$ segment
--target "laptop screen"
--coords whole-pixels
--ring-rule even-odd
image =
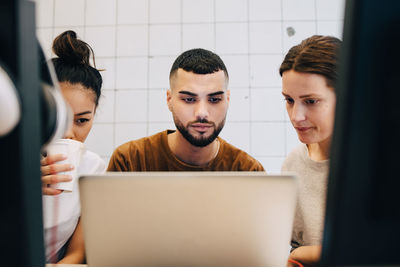
[[[296,197],[296,184],[293,176],[270,176],[260,172],[138,172],[134,173],[110,173],[103,175],[81,177],[79,182],[87,259],[90,266],[285,266],[287,261]]]

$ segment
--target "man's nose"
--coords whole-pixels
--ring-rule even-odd
[[[207,101],[199,101],[196,106],[195,113],[195,115],[196,119],[201,120],[208,119],[208,105]]]

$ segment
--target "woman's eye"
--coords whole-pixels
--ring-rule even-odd
[[[318,103],[318,100],[314,99],[308,99],[304,101],[306,102],[304,103],[311,105]]]
[[[209,102],[213,103],[217,103],[221,101],[222,99],[218,97],[213,97],[209,99]]]
[[[293,104],[294,102],[294,100],[292,98],[286,97],[285,100],[287,103],[288,104]]]
[[[78,124],[83,124],[89,121],[89,119],[83,118],[79,118],[81,119],[77,119],[76,122]]]

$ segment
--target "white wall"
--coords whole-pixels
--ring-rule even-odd
[[[114,148],[127,141],[149,135],[168,128],[175,128],[166,105],[166,92],[170,67],[177,56],[187,49],[198,47],[206,48],[219,54],[227,66],[230,76],[231,102],[226,125],[221,134],[227,141],[251,154],[261,162],[268,172],[279,172],[283,159],[298,142],[297,137],[286,115],[281,89],[281,81],[278,70],[284,55],[291,46],[314,34],[330,35],[341,37],[343,20],[344,0],[37,0],[37,34],[48,56],[51,56],[51,41],[60,33],[68,29],[76,31],[80,38],[89,43],[95,51],[97,67],[106,71],[102,72],[104,82],[103,93],[92,130],[86,142],[89,148],[108,161]],[[295,35],[289,34],[293,28]]]

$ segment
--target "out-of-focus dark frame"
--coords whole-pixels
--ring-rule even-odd
[[[400,82],[400,1],[384,0],[347,0],[346,5],[343,41],[340,57],[340,77],[337,86],[337,102],[334,134],[332,143],[325,226],[321,266],[349,266],[374,265],[379,266],[400,264],[398,248],[400,237],[400,201],[398,195],[400,184],[400,172],[398,167],[400,163]]]
[[[17,127],[8,135],[0,138],[0,166],[1,178],[0,211],[1,215],[0,224],[0,266],[37,266],[43,267],[45,263],[44,256],[40,170],[41,127],[40,110],[40,66],[38,52],[39,50],[36,37],[35,10],[35,3],[27,0],[2,0],[0,4],[0,62],[3,68],[7,70],[15,83],[21,103],[21,119]]]

